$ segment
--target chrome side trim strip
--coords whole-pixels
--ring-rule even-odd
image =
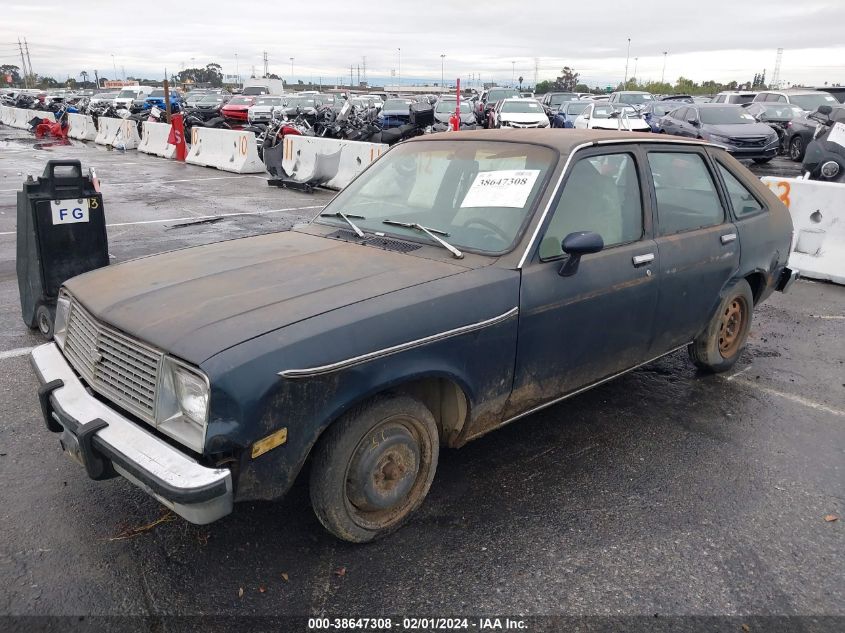
[[[596,141],[595,145],[602,145],[626,143],[653,143],[676,144],[699,146],[707,146],[725,149],[725,146],[703,140],[688,140],[668,135],[654,135],[658,138],[638,138],[632,141],[631,139],[607,139]]]
[[[367,362],[374,359],[391,355],[431,343],[478,330],[503,322],[518,314],[520,308],[514,307],[505,313],[489,319],[400,344],[322,366],[300,369],[289,369],[278,372],[279,376],[289,379],[294,379],[322,375]]]
[[[537,406],[506,420],[499,425],[486,429],[482,433],[467,437],[465,441],[469,441],[488,433],[536,412],[561,402],[614,379],[686,347],[687,343],[659,355],[649,360],[595,382],[548,402]]]
[[[556,197],[563,180],[566,175],[572,160],[575,154],[582,149],[594,145],[593,141],[584,143],[577,146],[570,151],[561,173],[550,198],[531,237],[527,247],[522,256],[517,266],[517,269],[522,269],[536,239]]]

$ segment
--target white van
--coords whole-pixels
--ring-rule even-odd
[[[114,101],[115,108],[130,108],[134,100],[143,100],[147,98],[152,91],[154,87],[146,86],[129,86],[121,89]]]

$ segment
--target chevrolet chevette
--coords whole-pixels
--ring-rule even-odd
[[[339,193],[312,222],[288,231],[194,247],[137,259],[72,278],[64,285],[58,303],[53,341],[31,352],[46,426],[59,437],[61,447],[96,480],[123,476],[192,523],[206,524],[232,513],[235,501],[279,499],[289,490],[308,459],[312,506],[321,523],[337,537],[354,542],[368,542],[398,528],[421,505],[434,479],[440,447],[455,447],[683,347],[704,371],[721,372],[733,367],[746,342],[755,307],[775,290],[785,290],[798,274],[787,267],[793,226],[787,209],[762,183],[721,148],[703,142],[636,133],[580,130],[492,130],[426,135],[394,147]]]

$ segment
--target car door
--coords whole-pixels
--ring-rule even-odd
[[[667,133],[675,135],[682,135],[682,126],[684,123],[684,117],[688,108],[684,107],[680,107],[668,114],[665,118],[663,124],[663,128]]]
[[[684,118],[683,133],[680,135],[687,137],[695,138],[699,136],[700,124],[700,115],[697,107],[688,107],[685,113]]]
[[[522,271],[518,346],[513,390],[506,412],[507,417],[518,415],[643,362],[648,351],[658,290],[657,276],[658,254],[652,235],[651,208],[641,184],[645,177],[641,156],[632,145],[591,149],[579,153],[539,232],[542,237]],[[601,234],[606,245],[600,252],[583,256],[574,274],[563,276],[559,272],[569,258],[562,250],[561,242],[567,235],[581,231],[592,231]]]
[[[689,342],[702,331],[719,302],[722,289],[733,276],[739,265],[739,243],[736,230],[726,210],[726,205],[716,185],[715,167],[701,147],[648,147],[647,160],[651,174],[650,183],[656,205],[655,231],[659,261],[660,290],[655,319],[655,334],[650,353],[656,356]]]

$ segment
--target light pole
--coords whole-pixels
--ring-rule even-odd
[[[401,87],[401,47],[399,47],[398,49],[397,47],[398,55],[398,83]]]
[[[630,37],[626,39],[628,43],[627,48],[626,60],[625,73],[625,78],[623,84],[623,88],[627,88],[628,68],[629,63],[630,47],[631,39]]]
[[[515,61],[512,61],[512,87],[515,81]]]
[[[441,88],[445,87],[444,86],[444,66],[446,54],[442,54],[440,55],[441,59]]]
[[[663,53],[664,59],[663,69],[661,77],[661,83],[665,83],[665,75],[666,61],[668,53],[668,51],[664,51]]]
[[[115,58],[114,54],[111,54],[111,55],[113,62],[114,78],[117,79],[117,74]]]
[[[632,78],[636,80],[637,76],[638,58],[639,57],[635,57],[635,64],[633,73]]]
[[[236,66],[236,81],[239,88],[240,86],[239,65],[238,55],[237,51],[235,54]]]
[[[290,75],[290,81],[293,82],[294,64],[294,57],[290,57],[291,68]]]

